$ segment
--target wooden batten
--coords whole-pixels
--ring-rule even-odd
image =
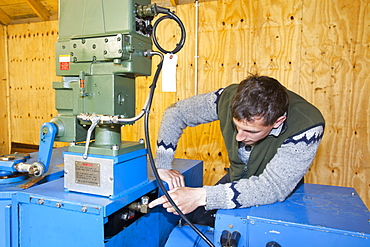
[[[7,27],[0,24],[0,84],[0,155],[9,154],[10,150],[10,144],[9,133],[10,135],[9,127],[9,123],[10,119],[8,114],[9,112],[9,106],[8,87],[9,89],[8,71],[7,67],[8,63],[7,54]]]
[[[157,134],[162,116],[166,108],[173,103],[194,95],[194,92],[204,93],[239,82],[251,73],[257,73],[274,77],[289,89],[298,93],[318,107],[322,112],[326,120],[325,134],[315,159],[306,176],[306,182],[331,185],[354,187],[369,208],[370,206],[370,145],[370,78],[367,71],[370,67],[369,50],[369,9],[364,1],[308,0],[289,0],[281,2],[266,0],[257,1],[227,0],[201,2],[199,8],[199,51],[198,68],[195,67],[195,8],[194,3],[176,6],[176,13],[184,23],[187,31],[187,39],[184,48],[178,53],[177,82],[177,93],[161,93],[161,77],[159,81],[150,116],[151,147],[155,147]],[[54,93],[51,87],[52,81],[61,79],[55,76],[55,60],[54,43],[57,38],[57,20],[30,24],[9,25],[6,33],[0,33],[8,45],[8,78],[2,74],[1,91],[3,95],[4,79],[9,83],[10,116],[0,115],[1,123],[10,121],[11,142],[38,144],[39,125],[48,120],[56,113],[54,107]],[[186,129],[178,145],[176,158],[196,159],[204,161],[204,180],[207,185],[213,184],[225,173],[224,169],[228,167],[228,158],[217,122]],[[178,26],[168,20],[159,25],[157,32],[160,43],[170,49],[181,38]],[[152,76],[137,78],[137,111],[141,110],[147,95]],[[131,126],[122,127],[123,140],[138,140],[144,137],[143,121],[141,120]],[[198,75],[198,87],[195,91],[194,76],[197,69]],[[158,61],[156,56],[153,60],[153,75]],[[0,107],[5,107],[5,101],[0,98]],[[0,73],[4,65],[0,60]],[[7,131],[1,124],[0,131]]]

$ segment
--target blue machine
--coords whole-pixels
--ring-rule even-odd
[[[158,185],[155,179],[149,174],[149,182],[143,186],[132,189],[125,194],[115,199],[106,197],[73,192],[65,192],[63,179],[59,179],[19,192],[13,196],[13,201],[10,212],[9,209],[6,217],[10,215],[11,221],[5,220],[11,223],[10,231],[11,235],[10,244],[4,246],[22,246],[33,247],[52,246],[56,247],[113,246],[163,246],[169,234],[178,222],[179,217],[168,213],[160,206],[148,212],[146,206],[148,201],[158,197]],[[174,165],[185,177],[186,183],[190,186],[202,186],[202,161],[176,160]],[[147,196],[147,202],[143,202]]]
[[[178,218],[159,209],[149,210],[148,203],[159,196],[161,183],[154,179],[148,168],[148,157],[152,167],[155,167],[150,150],[149,134],[146,127],[145,139],[134,142],[122,141],[121,127],[135,122],[145,115],[145,126],[148,126],[149,113],[158,77],[162,67],[162,60],[158,65],[146,102],[141,111],[136,115],[135,97],[136,93],[135,79],[139,76],[150,76],[152,68],[152,56],[159,55],[163,59],[163,53],[177,53],[185,43],[185,30],[179,18],[169,9],[159,7],[148,0],[64,0],[59,2],[59,36],[56,45],[56,74],[62,77],[62,81],[52,83],[55,90],[55,103],[58,113],[52,120],[41,127],[37,161],[25,157],[7,156],[0,159],[0,203],[1,209],[0,238],[0,246],[10,247],[21,246],[142,246],[162,246],[168,234],[175,225]],[[156,42],[155,28],[162,19],[172,19],[180,25],[182,36],[174,51],[165,51]],[[189,186],[202,186],[202,161],[176,161],[175,168],[183,172]],[[63,153],[53,150],[54,141],[68,142],[69,146]],[[152,26],[151,22],[157,14],[165,14]],[[160,52],[152,51],[152,38],[155,43]],[[55,166],[55,162],[64,166]]]
[[[2,177],[0,180],[0,220],[0,246],[10,246],[10,234],[11,228],[10,213],[12,201],[12,197],[18,193],[23,191],[27,191],[28,188],[37,186],[41,184],[61,178],[64,174],[63,169],[63,162],[62,153],[67,150],[67,147],[55,149],[52,153],[51,160],[53,160],[50,164],[48,171],[41,176],[31,176],[27,173],[15,173],[13,177],[7,178]],[[34,163],[38,161],[39,157],[38,153],[33,153],[31,154],[18,154],[19,157],[14,159],[20,162]]]
[[[185,31],[180,19],[169,10],[150,4],[150,0],[62,0],[59,6],[59,37],[56,45],[57,75],[62,77],[62,81],[52,83],[56,93],[56,107],[59,114],[41,127],[39,152],[28,157],[23,156],[3,157],[0,161],[0,247],[45,247],[154,246],[205,246],[205,242],[187,225],[178,225],[179,217],[168,213],[160,206],[149,211],[148,202],[161,195],[160,185],[148,168],[147,159],[152,160],[148,130],[146,132],[146,148],[144,141],[132,142],[122,141],[120,129],[124,124],[132,124],[145,115],[147,119],[162,62],[158,65],[146,104],[141,112],[135,116],[135,77],[151,75],[151,56],[178,52],[185,42]],[[218,210],[214,228],[199,225],[198,229],[217,246],[276,246],[370,246],[369,212],[353,189],[305,184],[298,189],[283,203],[237,210]],[[160,47],[155,40],[155,28],[162,19],[174,19],[181,28],[182,37],[174,50],[169,52]],[[173,167],[183,173],[187,186],[202,187],[202,161],[176,160]],[[54,140],[68,142],[70,147],[52,150]],[[151,22],[158,13],[167,14],[159,18],[152,27]],[[162,53],[152,51],[152,39]]]
[[[216,246],[251,247],[259,246],[268,247],[304,247],[321,246],[366,247],[370,246],[370,213],[353,188],[308,184],[303,184],[288,198],[284,202],[244,209],[224,210],[219,210],[216,215],[214,228],[203,226],[197,226]],[[208,246],[187,226],[177,226],[171,234],[165,246],[170,247]]]

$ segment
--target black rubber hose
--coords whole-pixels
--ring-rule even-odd
[[[161,52],[166,54],[170,53],[174,54],[181,50],[185,43],[186,37],[186,33],[184,25],[178,17],[168,9],[159,7],[157,7],[157,11],[160,13],[167,14],[157,19],[153,26],[152,34],[152,38],[155,45]],[[174,50],[170,51],[168,51],[162,48],[158,42],[156,36],[156,30],[159,23],[165,19],[171,19],[177,22],[180,27],[181,31],[181,37],[180,41],[176,46]]]
[[[214,247],[213,243],[197,228],[195,226],[181,211],[174,202],[168,193],[157,171],[151,148],[149,134],[149,115],[152,102],[156,85],[161,69],[162,69],[163,61],[162,61],[157,65],[157,69],[153,79],[153,81],[150,87],[150,98],[146,111],[144,121],[145,134],[145,138],[147,146],[149,161],[155,177],[161,190],[162,190],[167,199],[175,210],[186,223],[205,241],[209,246]]]

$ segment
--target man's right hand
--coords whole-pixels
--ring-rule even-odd
[[[185,187],[185,184],[184,177],[179,171],[171,169],[157,169],[159,175],[161,179],[167,183],[169,187],[169,191],[170,190],[177,187]]]

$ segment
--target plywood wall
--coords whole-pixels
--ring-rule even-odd
[[[51,22],[41,22],[29,24],[8,25],[8,58],[9,78],[10,86],[9,85],[10,108],[11,141],[16,142],[32,144],[38,144],[38,139],[41,125],[45,122],[49,121],[56,112],[54,108],[54,91],[51,86],[53,80],[60,80],[55,74],[55,64],[54,45],[58,36],[58,24],[56,20]]]
[[[325,135],[316,158],[306,177],[307,182],[323,184],[354,187],[369,207],[370,203],[370,135],[369,131],[370,123],[370,81],[368,72],[370,65],[370,40],[369,29],[370,21],[368,3],[364,0],[287,0],[283,1],[263,0],[221,0],[201,3],[199,7],[199,56],[197,69],[195,61],[195,4],[181,5],[175,9],[177,14],[184,22],[187,32],[187,41],[183,50],[179,52],[177,89],[176,93],[160,93],[161,82],[159,82],[151,113],[150,129],[152,138],[151,144],[155,147],[155,141],[162,115],[166,107],[175,102],[198,93],[203,93],[238,82],[243,79],[250,73],[258,73],[274,77],[279,80],[288,88],[302,95],[321,110],[327,122]],[[11,141],[37,144],[39,126],[54,114],[54,93],[51,87],[51,81],[59,79],[55,77],[54,43],[57,37],[57,21],[9,26],[7,39],[9,50],[8,58],[9,70],[11,121]],[[203,160],[205,165],[205,184],[212,184],[224,174],[224,168],[228,166],[227,155],[217,122],[186,129],[179,144],[176,157]],[[180,33],[178,27],[168,20],[160,24],[157,34],[162,44],[170,49],[178,41]],[[148,92],[152,77],[146,77],[137,79],[137,108],[141,109]],[[133,126],[123,127],[123,138],[127,140],[137,140],[144,137],[143,124],[141,119]],[[198,72],[198,85],[195,89],[194,76]],[[159,59],[153,58],[154,63]]]
[[[300,74],[300,90],[310,101],[319,106],[326,118],[327,124],[325,137],[317,159],[307,177],[310,182],[355,187],[369,207],[370,203],[370,122],[370,78],[369,74],[370,62],[370,15],[368,1],[354,1],[304,1],[303,10],[315,9],[315,11],[304,11],[305,15],[302,24],[302,43]]]

